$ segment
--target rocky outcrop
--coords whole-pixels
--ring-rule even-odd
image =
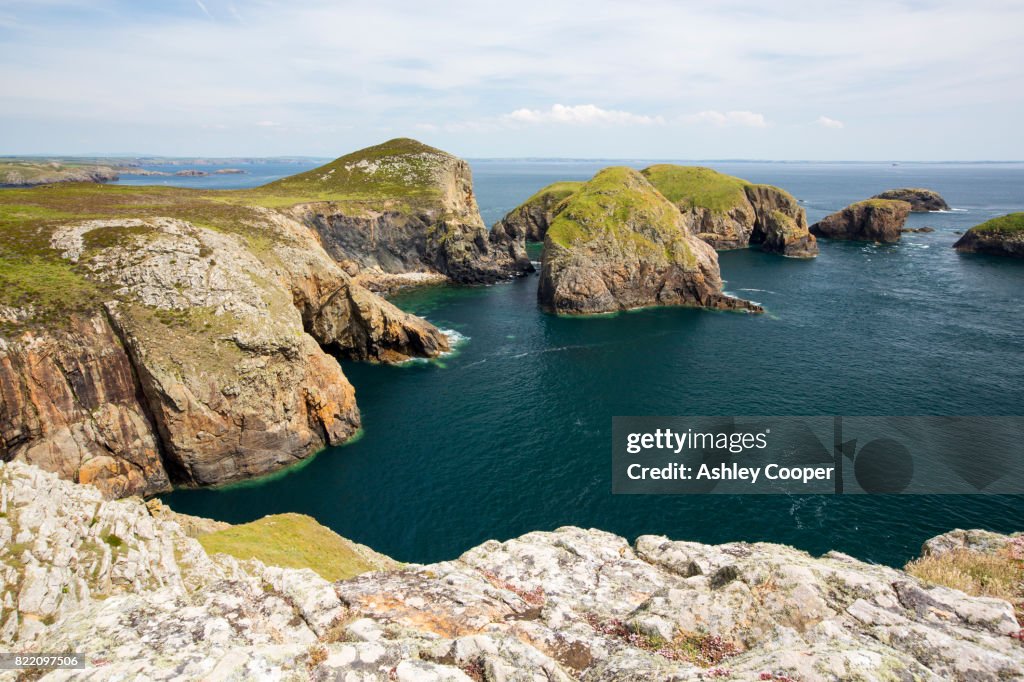
[[[905,201],[911,205],[911,212],[920,212],[943,211],[951,209],[946,201],[936,191],[920,188],[901,188],[886,191],[872,197],[877,199]]]
[[[542,242],[551,223],[557,215],[564,200],[580,189],[584,183],[575,181],[559,181],[546,186],[533,195],[522,204],[510,212],[492,228],[492,235],[499,235],[503,241],[525,241]]]
[[[90,679],[235,679],[508,680],[850,680],[854,679],[1021,680],[1024,661],[1019,624],[1008,602],[929,585],[903,572],[833,552],[817,558],[788,547],[761,543],[731,543],[715,546],[645,535],[632,543],[603,531],[568,528],[482,544],[453,561],[369,573],[331,584],[308,569],[284,569],[208,553],[172,519],[150,513],[140,501],[107,502],[91,487],[73,485],[32,467],[14,463],[0,466],[0,536],[3,540],[0,644],[9,650],[85,652],[85,668],[72,674]],[[70,673],[55,671],[42,679],[68,679]]]
[[[811,226],[810,231],[817,236],[829,239],[894,243],[900,240],[901,232],[910,210],[908,202],[878,199],[870,199],[852,204]]]
[[[0,162],[0,187],[28,187],[51,184],[75,182],[83,182],[102,183],[115,181],[119,179],[118,171],[106,166],[66,166],[59,163]]]
[[[8,310],[0,351],[0,458],[25,460],[77,481],[94,483],[109,497],[162,492],[172,483],[203,485],[246,479],[286,466],[351,437],[361,424],[353,390],[337,363],[322,347],[355,359],[394,362],[437,355],[450,347],[444,334],[425,321],[405,313],[351,281],[303,224],[278,211],[250,208],[237,235],[172,217],[95,220],[57,225],[50,236],[50,247],[96,288],[95,311],[60,322],[39,322],[40,310]],[[252,248],[241,235],[259,235],[261,248]]]
[[[524,273],[529,266],[503,244],[492,242],[481,217],[473,191],[470,167],[464,160],[409,139],[397,139],[344,156],[325,166],[272,183],[259,190],[273,195],[338,198],[295,206],[292,213],[317,232],[325,249],[337,260],[355,263],[363,270],[385,273],[439,273],[458,283],[489,283]]]
[[[777,187],[753,184],[741,179],[719,173],[709,168],[660,164],[643,169],[643,173],[657,189],[680,208],[692,233],[719,250],[759,246],[762,250],[791,257],[808,258],[816,256],[819,251],[814,236],[808,232],[805,211],[791,195]]]
[[[962,235],[958,241],[953,245],[961,253],[979,253],[1020,258],[1024,257],[1024,213],[1015,213],[993,219],[972,228]]]
[[[712,248],[689,233],[679,209],[663,196],[639,172],[624,167],[605,168],[568,199],[545,237],[538,297],[543,306],[557,313],[601,313],[653,305],[678,305],[737,310],[760,311],[758,306],[723,294],[717,256]]]

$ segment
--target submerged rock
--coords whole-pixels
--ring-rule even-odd
[[[993,219],[971,228],[954,244],[954,248],[963,253],[980,253],[1021,258],[1024,257],[1024,213],[1013,213]]]
[[[350,261],[367,270],[377,268],[387,274],[423,272],[439,273],[458,283],[489,283],[524,273],[530,264],[509,251],[507,245],[492,242],[481,217],[474,194],[470,167],[464,160],[411,139],[397,139],[346,155],[324,166],[259,187],[257,192],[282,199],[297,198],[292,213],[317,232],[325,249],[338,261]]]
[[[924,212],[949,210],[950,208],[946,201],[935,191],[921,188],[902,188],[888,190],[872,197],[877,199],[905,201],[911,205],[911,212]]]
[[[644,169],[643,173],[660,192],[679,207],[691,231],[716,249],[735,249],[758,245],[765,251],[792,257],[809,258],[817,255],[818,249],[814,236],[808,232],[805,211],[789,193],[770,185],[757,185],[707,168],[661,164]]]
[[[760,308],[753,303],[723,295],[716,252],[709,246],[689,233],[681,213],[638,172],[623,166],[603,169],[568,199],[549,228],[545,237],[538,297],[544,307],[558,313],[601,313],[653,305],[680,305],[759,312]]]
[[[0,466],[0,535],[21,548],[0,556],[3,608],[0,643],[10,650],[85,652],[86,669],[74,673],[92,679],[286,679],[585,680],[803,680],[904,679],[972,681],[1024,680],[1024,649],[1017,637],[1021,627],[1009,602],[927,584],[902,571],[861,561],[833,551],[819,558],[783,545],[740,542],[710,545],[645,535],[632,542],[606,532],[568,527],[480,545],[453,561],[388,568],[332,584],[309,569],[282,568],[208,552],[167,514],[152,516],[140,501],[105,502],[93,488],[69,483],[31,467],[15,463]]]
[[[887,243],[894,243],[900,240],[901,232],[910,211],[910,204],[902,201],[879,199],[870,199],[852,204],[811,226],[810,231],[817,236],[831,239],[861,241],[873,241]]]

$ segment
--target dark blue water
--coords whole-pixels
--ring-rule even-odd
[[[426,562],[450,558],[483,541],[571,524],[605,529],[631,538],[647,532],[706,542],[739,540],[784,542],[816,553],[837,549],[865,559],[899,566],[918,552],[922,540],[955,527],[979,527],[1005,531],[1024,529],[1024,499],[1017,497],[611,496],[610,429],[613,415],[708,414],[1020,415],[1024,399],[1024,263],[981,256],[959,256],[950,247],[959,231],[999,213],[1024,209],[1024,165],[877,165],[724,163],[707,164],[748,179],[782,185],[804,201],[811,219],[888,188],[909,185],[935,188],[961,211],[911,216],[911,225],[933,225],[935,233],[905,235],[902,244],[889,246],[825,242],[816,261],[796,261],[749,251],[722,253],[720,259],[728,291],[762,302],[770,313],[756,316],[677,309],[650,309],[606,317],[562,318],[539,313],[535,303],[536,278],[481,288],[436,287],[406,292],[393,299],[400,305],[468,338],[452,357],[396,367],[344,363],[363,414],[366,435],[351,445],[326,451],[304,466],[272,479],[221,490],[180,490],[165,498],[176,510],[237,522],[287,510],[310,514],[342,534],[405,561]],[[488,223],[553,179],[587,178],[604,163],[475,162],[476,190]]]

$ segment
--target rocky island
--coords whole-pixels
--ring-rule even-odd
[[[776,187],[755,184],[702,167],[659,164],[643,169],[642,173],[654,187],[679,208],[691,233],[719,250],[746,248],[755,245],[767,252],[802,258],[815,257],[818,252],[815,237],[808,232],[805,211],[791,195]],[[566,181],[554,183],[543,188],[493,226],[493,232],[505,241],[542,241],[550,225],[567,203],[567,199],[580,190],[584,183]]]
[[[950,209],[946,201],[935,191],[922,188],[899,188],[885,191],[871,198],[877,199],[905,201],[911,205],[911,211],[916,213],[938,211],[946,211]]]
[[[954,248],[963,253],[980,253],[1021,258],[1024,257],[1024,213],[1015,213],[998,217],[971,228],[954,244]]]
[[[724,295],[715,250],[689,232],[685,218],[676,206],[655,189],[641,173],[625,167],[611,167],[601,171],[560,204],[560,210],[545,235],[538,299],[543,306],[557,313],[604,313],[652,305],[678,305],[761,312],[755,304]]]
[[[871,241],[886,243],[895,243],[899,241],[908,215],[912,205],[904,201],[881,199],[870,199],[852,204],[812,225],[809,230],[819,237],[838,240]]]
[[[205,485],[249,478],[295,463],[329,445],[344,443],[361,424],[353,390],[333,355],[387,363],[437,355],[449,348],[446,336],[428,322],[407,314],[356,283],[324,249],[293,207],[302,201],[279,190],[203,191],[165,187],[120,187],[80,183],[0,192],[0,459],[31,462],[71,480],[93,483],[110,497],[166,492],[172,484]],[[330,185],[306,188],[323,201],[335,198]]]
[[[836,551],[817,557],[777,544],[735,542],[715,546],[645,535],[632,542],[606,532],[568,527],[485,543],[452,560],[426,566],[398,564],[293,514],[235,527],[181,515],[137,499],[109,502],[94,487],[69,483],[26,463],[0,464],[0,536],[3,540],[0,645],[11,651],[83,652],[84,670],[52,672],[42,679],[68,679],[70,673],[90,679],[319,679],[488,681],[763,680],[1023,680],[1024,660],[1019,617],[1006,597],[970,596],[930,576],[985,575],[990,590],[1015,589],[1007,580],[1024,557],[1024,539],[980,531],[955,531],[927,542],[924,557],[904,571],[865,563]],[[304,549],[312,543],[324,553],[311,556]]]
[[[718,250],[758,246],[764,251],[792,257],[809,258],[817,255],[818,249],[815,237],[808,231],[805,212],[790,194],[776,187],[755,184],[702,167],[659,164],[647,168],[642,171],[654,187],[679,207],[691,232]]]

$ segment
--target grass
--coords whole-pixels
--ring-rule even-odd
[[[242,560],[255,558],[269,565],[288,568],[310,568],[328,581],[344,580],[378,568],[357,551],[353,544],[306,515],[288,513],[268,516],[255,521],[201,536],[197,539],[208,553],[224,553]]]
[[[556,244],[568,248],[575,243],[592,241],[598,239],[606,243],[612,241],[635,248],[638,253],[659,253],[671,260],[680,259],[691,267],[696,261],[696,257],[690,249],[680,228],[678,209],[655,189],[639,172],[626,167],[609,167],[599,172],[566,200],[565,206],[550,226],[547,235]]]
[[[985,222],[970,229],[970,231],[979,234],[990,234],[1011,235],[1024,233],[1024,212],[1018,212],[995,218]]]
[[[1024,621],[1024,537],[1016,537],[999,550],[990,553],[965,550],[957,550],[934,556],[924,556],[908,563],[905,568],[908,573],[928,583],[954,588],[973,596],[993,597],[1006,600],[1014,605],[1018,620]]]
[[[860,201],[850,205],[850,209],[860,207],[885,210],[899,210],[899,204],[905,204],[909,207],[909,203],[901,200],[889,199],[872,198],[866,200]]]
[[[559,181],[541,188],[520,206],[523,207],[539,203],[545,206],[553,206],[578,191],[584,184],[584,182],[578,181]]]
[[[436,171],[440,163],[452,157],[445,152],[408,138],[397,138],[384,143],[354,152],[320,167],[276,181],[255,189],[241,191],[249,199],[264,206],[277,206],[288,202],[293,203],[315,201],[378,202],[390,199],[398,209],[439,198],[441,191],[436,179]]]
[[[720,173],[709,168],[692,166],[681,166],[669,164],[658,164],[645,169],[641,172],[665,197],[685,210],[691,208],[705,208],[717,213],[724,213],[747,201],[745,188],[751,184],[742,179]]]

